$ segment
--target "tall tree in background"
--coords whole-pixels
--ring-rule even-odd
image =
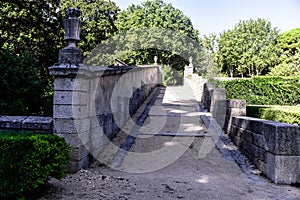
[[[144,30],[136,34],[132,34],[131,39],[127,36],[127,41],[130,43],[135,43],[142,48],[138,49],[140,50],[130,51],[133,45],[129,45],[126,52],[121,59],[123,59],[130,64],[142,64],[153,63],[153,58],[155,55],[159,57],[159,63],[167,64],[178,70],[183,70],[184,65],[188,64],[188,60],[181,57],[180,55],[184,52],[189,52],[195,63],[200,65],[202,53],[202,45],[198,35],[198,31],[194,29],[190,19],[186,16],[180,10],[173,7],[172,4],[167,4],[160,0],[154,0],[152,1],[146,1],[140,5],[132,5],[120,13],[116,22],[116,25],[120,33],[136,30]],[[143,44],[151,43],[149,42],[160,44],[161,47],[172,46],[173,52],[161,50],[154,48],[143,48]],[[194,42],[194,44],[183,39],[182,34]],[[149,39],[149,34],[154,37]]]
[[[204,35],[204,46],[205,52],[204,57],[203,68],[201,72],[200,70],[200,74],[206,77],[210,78],[219,76],[221,72],[220,68],[218,66],[219,61],[218,58],[219,58],[217,53],[218,49],[218,44],[217,39],[218,39],[216,34],[209,34],[208,36]]]
[[[25,107],[24,113],[19,114],[36,114],[51,115],[52,107],[52,99],[51,95],[52,85],[52,77],[48,75],[48,67],[52,65],[58,61],[58,53],[65,45],[63,41],[64,35],[62,23],[65,10],[69,7],[79,7],[82,11],[83,30],[81,36],[82,40],[79,45],[86,55],[99,43],[112,35],[116,30],[113,24],[119,9],[114,3],[103,0],[80,0],[76,1],[58,0],[35,1],[33,0],[0,0],[0,57],[4,59],[0,61],[0,73],[5,75],[0,77],[0,96],[5,97],[12,96],[17,98],[10,99],[2,98],[0,104],[0,111],[7,110],[9,114],[17,114],[19,113],[9,113],[10,109],[6,106],[12,104],[11,101],[22,101],[17,104]],[[23,72],[24,76],[20,80],[30,80],[23,84],[19,81],[13,81],[19,78],[20,74],[16,72]],[[23,91],[22,95],[12,94],[18,89]],[[29,67],[25,67],[24,63],[30,63]],[[35,83],[29,84],[33,79]],[[30,73],[24,72],[27,69]],[[32,113],[25,113],[26,110]],[[32,76],[27,77],[28,73]],[[14,63],[20,63],[18,66]],[[20,69],[15,68],[20,67]]]
[[[268,72],[269,68],[270,68],[277,64],[278,60],[278,52],[275,46],[275,40],[278,34],[278,30],[276,28],[272,28],[271,23],[263,19],[259,19],[255,20],[249,19],[251,20],[241,21],[237,24],[233,30],[224,31],[220,36],[218,41],[219,47],[218,54],[222,71],[231,75],[232,76],[243,75],[245,74],[250,76],[259,75]]]
[[[276,39],[276,47],[277,47],[280,54],[279,61],[279,65],[275,66],[271,71],[270,74],[272,75],[283,76],[296,75],[300,75],[300,28],[296,28],[285,32],[280,34]]]
[[[3,0],[0,3],[0,55],[1,59],[0,66],[1,75],[0,80],[0,94],[1,98],[0,105],[1,114],[8,114],[19,115],[34,114],[51,115],[52,110],[52,106],[49,105],[52,100],[50,92],[51,90],[51,78],[48,74],[47,67],[57,62],[58,50],[62,46],[63,33],[61,29],[61,16],[56,11],[59,7],[59,0],[40,1],[24,0]]]

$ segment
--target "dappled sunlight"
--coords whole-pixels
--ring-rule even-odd
[[[197,178],[196,182],[201,183],[208,183],[209,181],[209,177],[206,175],[201,176],[198,180]]]
[[[195,127],[195,124],[189,126],[183,125],[187,127],[184,129],[186,132],[197,132],[205,130],[203,129],[205,128],[196,125]]]
[[[213,179],[218,179],[218,177],[214,176],[213,176],[204,175],[200,176],[200,178],[196,179],[196,182],[199,183],[206,184],[213,181]]]
[[[175,146],[180,144],[178,142],[168,141],[164,143],[164,146]]]
[[[171,113],[182,114],[184,114],[188,112],[183,110],[177,109],[173,109],[168,111]]]

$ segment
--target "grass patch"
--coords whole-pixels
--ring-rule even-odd
[[[247,108],[247,115],[248,117],[252,117],[281,122],[287,123],[289,124],[300,125],[300,106],[291,106],[263,105],[248,105]]]

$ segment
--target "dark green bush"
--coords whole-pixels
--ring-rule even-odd
[[[280,122],[284,122],[284,123],[300,125],[300,107],[290,106],[292,107],[284,106],[271,106],[253,105],[249,105],[251,106],[247,106],[247,111],[246,109],[247,115],[248,117],[252,117],[270,120]]]
[[[6,198],[11,197],[20,197],[25,193],[45,184],[49,177],[62,178],[66,172],[65,165],[69,160],[70,152],[70,148],[63,139],[55,135],[46,134],[22,133],[0,133],[0,199],[4,197]]]
[[[52,116],[52,94],[49,80],[45,78],[44,73],[36,63],[34,59],[30,57],[29,53],[25,53],[18,55],[12,52],[12,51],[0,49],[0,110],[0,115],[37,115]]]
[[[295,105],[300,103],[300,76],[296,77],[290,77],[286,78],[280,77],[257,77],[249,79],[237,79],[224,82],[227,93],[227,99],[245,99],[248,105],[252,104],[253,105]]]

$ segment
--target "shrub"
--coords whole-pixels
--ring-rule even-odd
[[[281,77],[257,77],[249,79],[237,79],[224,82],[227,93],[227,99],[245,99],[249,105],[295,105],[300,103],[300,76],[297,77],[289,77],[285,78]]]
[[[247,116],[252,117],[270,120],[280,122],[284,122],[284,123],[300,125],[300,107],[290,106],[292,107],[284,106],[264,106],[250,105],[252,106],[247,106]]]
[[[12,51],[0,49],[0,97],[0,115],[37,115],[52,116],[52,95],[49,82],[51,80],[45,80],[44,76],[34,60],[28,53],[25,53],[18,55],[12,52]]]
[[[62,178],[66,172],[65,165],[69,160],[70,149],[64,140],[64,139],[54,135],[45,134],[21,133],[0,133],[0,197],[20,197],[26,192],[33,190],[46,183],[49,177]]]

